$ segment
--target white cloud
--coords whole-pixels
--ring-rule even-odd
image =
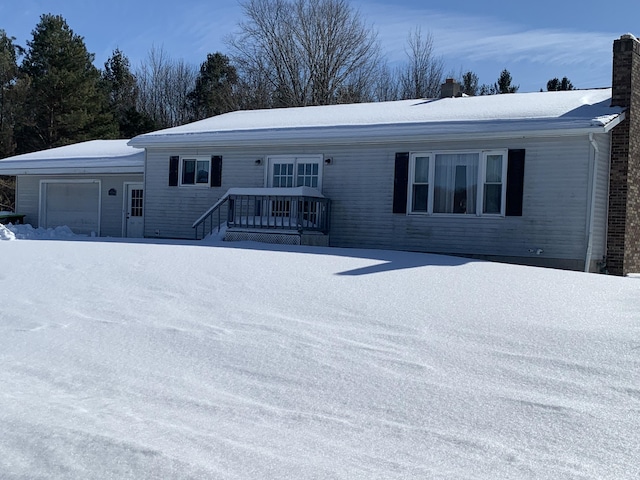
[[[507,67],[513,72],[519,70],[528,78],[535,77],[530,86],[522,84],[523,89],[536,90],[554,76],[567,75],[571,78],[579,78],[578,84],[582,87],[605,86],[610,82],[611,50],[612,43],[619,33],[537,28],[521,24],[508,23],[490,16],[474,16],[396,5],[363,2],[356,4],[364,19],[373,25],[378,32],[380,42],[390,63],[397,63],[406,60],[405,49],[408,33],[418,27],[425,33],[432,33],[436,53],[443,56],[448,68],[457,69],[462,65],[479,73],[482,82],[498,76],[501,69]]]
[[[611,43],[618,35],[604,32],[589,32],[526,28],[520,25],[508,24],[490,17],[477,17],[448,13],[440,13],[435,11],[376,4],[367,4],[360,7],[363,16],[372,21],[380,36],[380,40],[394,60],[402,60],[403,48],[408,32],[419,26],[423,32],[431,32],[437,52],[447,57],[456,56],[463,60],[467,59],[480,60],[511,60],[518,61],[524,58],[534,62],[553,63],[568,65],[585,62],[597,64],[599,58],[610,58]]]

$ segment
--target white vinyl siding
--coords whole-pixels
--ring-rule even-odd
[[[402,249],[427,252],[541,259],[562,259],[568,262],[584,262],[586,247],[586,212],[589,168],[588,164],[590,144],[586,135],[552,138],[523,138],[499,140],[413,143],[366,146],[358,144],[335,146],[323,144],[321,153],[332,162],[322,165],[322,193],[331,200],[330,246],[342,247]],[[526,150],[523,207],[523,216],[481,215],[413,215],[393,214],[394,168],[396,152],[420,152],[479,151],[478,147],[487,152],[521,149]],[[312,154],[319,153],[317,146],[309,147],[308,151],[284,145],[277,147],[215,147],[192,149],[150,149],[147,155],[145,225],[145,236],[154,236],[156,229],[164,237],[193,238],[195,233],[190,225],[231,187],[264,187],[267,176],[266,166],[269,156]],[[222,187],[205,189],[178,189],[167,186],[170,155],[212,155],[222,155],[226,161]],[[540,257],[535,254],[537,248],[545,251]]]
[[[264,187],[264,169],[262,158],[265,152],[248,149],[229,150],[216,147],[208,149],[185,148],[179,149],[151,149],[147,150],[145,169],[145,228],[144,233],[145,237],[183,238],[192,239],[195,235],[192,225],[194,221],[212,205],[231,187]],[[177,188],[168,185],[170,157],[178,155],[185,158],[211,158],[212,154],[224,157],[224,173],[221,187],[197,188],[192,186],[187,188]],[[222,211],[222,218],[226,220],[226,211]]]
[[[382,149],[374,147],[324,152],[334,157],[334,163],[324,168],[324,195],[331,199],[331,246],[402,249],[429,252],[543,259],[564,259],[577,265],[584,260],[585,247],[585,220],[588,174],[589,142],[586,135],[577,137],[503,140],[493,140],[482,145],[488,150],[526,149],[523,209],[523,217],[508,217],[497,215],[405,215],[392,213],[394,166],[395,153],[405,151],[425,152],[452,150],[452,143],[435,143],[427,145],[395,145]],[[477,148],[478,141],[455,143],[459,150]],[[536,248],[545,250],[541,257],[535,254]],[[363,181],[353,182],[357,176]]]
[[[107,175],[21,175],[17,177],[16,200],[16,211],[25,215],[25,222],[37,227],[40,223],[40,186],[41,180],[60,180],[64,181],[77,180],[98,180],[100,184],[100,195],[101,199],[100,212],[100,235],[104,236],[121,237],[124,219],[123,206],[124,182],[142,182],[143,178],[142,174],[128,174],[122,175],[111,174]],[[109,195],[109,190],[114,190],[116,195]]]

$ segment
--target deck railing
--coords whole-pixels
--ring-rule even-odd
[[[200,239],[211,233],[218,232],[226,217],[226,228],[245,229],[251,230],[255,229],[286,230],[300,232],[320,232],[325,234],[329,233],[330,201],[326,197],[300,194],[261,194],[256,192],[248,193],[234,193],[230,190],[215,204],[193,224],[196,239]],[[274,189],[264,189],[269,192]],[[278,189],[282,190],[294,190],[292,189]]]

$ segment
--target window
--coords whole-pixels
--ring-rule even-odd
[[[294,163],[274,163],[273,168],[273,177],[272,181],[273,187],[293,187],[294,176],[293,175],[294,167]]]
[[[208,186],[210,179],[210,158],[197,158],[182,158],[180,163],[181,173],[180,172],[181,185],[199,185]]]
[[[503,174],[504,155],[493,153],[485,155],[484,195],[483,193],[483,214],[497,214],[499,215],[503,213],[504,195],[505,191],[503,184],[504,172]]]
[[[414,159],[414,170],[412,192],[412,196],[413,200],[412,209],[413,212],[428,212],[429,182],[429,166],[430,156],[419,156]]]
[[[319,163],[290,163],[274,163],[273,168],[272,185],[275,187],[295,187],[306,186],[316,188],[318,187],[319,173]],[[297,175],[293,175],[295,170]],[[294,165],[296,167],[294,171]]]
[[[297,186],[306,186],[314,188],[318,188],[319,167],[319,163],[298,163],[297,166],[298,170],[297,177]]]
[[[506,164],[506,151],[490,151],[480,152],[443,152],[413,153],[410,158],[409,191],[409,205],[410,213],[423,214],[472,215],[504,215]]]
[[[268,168],[266,173],[265,184],[269,187],[283,188],[302,187],[309,187],[321,190],[322,186],[322,157],[318,155],[307,155],[305,156],[277,156],[269,157],[268,162]]]

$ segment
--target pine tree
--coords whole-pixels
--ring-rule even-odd
[[[154,130],[156,126],[152,119],[137,110],[138,90],[137,81],[130,69],[129,59],[117,48],[105,63],[105,67],[101,75],[103,87],[108,99],[109,109],[118,124],[120,138],[131,138],[137,135]]]
[[[471,96],[477,96],[479,89],[478,84],[479,80],[478,75],[471,71],[468,71],[462,75],[462,90],[464,94]]]
[[[239,80],[235,67],[231,65],[228,57],[218,52],[207,56],[207,60],[201,65],[194,89],[188,94],[188,100],[193,120],[197,120],[229,112],[237,109],[237,103],[234,97],[234,89]]]
[[[494,84],[490,85],[485,84],[481,85],[479,91],[480,95],[491,95],[512,93],[516,93],[519,89],[519,85],[511,85],[512,79],[510,72],[505,68],[501,73],[498,79]]]
[[[23,152],[49,148],[97,138],[113,138],[117,136],[116,125],[112,115],[107,111],[107,99],[99,85],[100,74],[93,64],[94,56],[87,51],[83,38],[75,34],[69,27],[63,17],[47,14],[41,16],[40,21],[32,33],[33,39],[27,42],[28,49],[22,65],[22,70],[30,79],[28,95],[25,105],[28,115],[21,129],[18,141],[18,149]]]
[[[574,87],[570,80],[565,76],[560,81],[557,77],[552,79],[547,82],[547,91],[563,91],[574,90]]]
[[[504,69],[499,76],[498,81],[494,84],[494,88],[497,94],[516,93],[520,86],[515,86],[511,84],[512,80],[511,74],[508,70]]]
[[[18,85],[19,75],[19,70],[17,61],[18,57],[22,52],[22,49],[13,43],[15,38],[7,36],[5,31],[0,29],[0,158],[12,155],[15,151],[15,142],[14,133],[16,118],[21,100],[18,95],[20,86]]]

